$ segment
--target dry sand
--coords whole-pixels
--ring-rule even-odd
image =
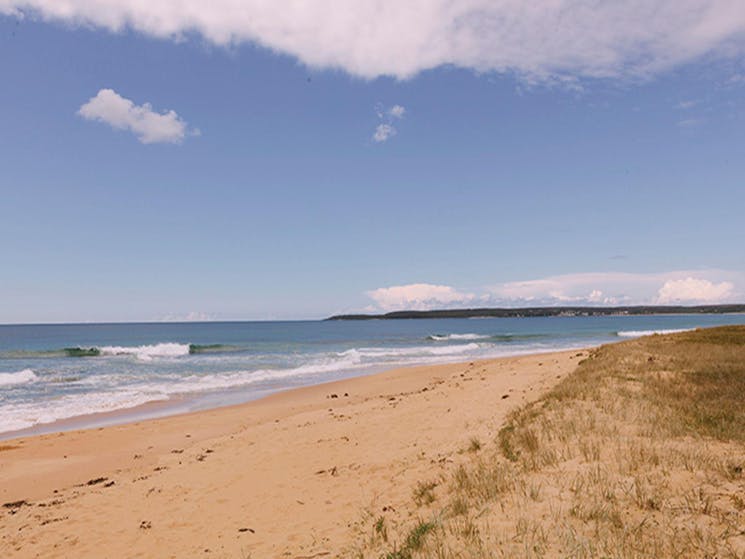
[[[284,392],[247,404],[131,424],[0,441],[0,505],[0,557],[113,557],[158,557],[302,558],[343,556],[354,542],[356,524],[367,510],[376,515],[411,509],[412,489],[419,480],[430,479],[455,467],[472,437],[491,442],[508,412],[543,393],[575,368],[580,351],[565,352],[404,369]]]

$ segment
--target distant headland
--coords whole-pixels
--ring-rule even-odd
[[[331,316],[325,320],[358,320],[391,319],[459,318],[487,318],[491,317],[506,318],[529,317],[578,316],[611,316],[634,315],[675,314],[710,314],[745,313],[745,304],[724,304],[722,305],[675,306],[627,306],[605,307],[578,306],[540,307],[508,308],[479,308],[457,309],[427,310],[422,311],[412,310],[397,311],[380,314],[344,314]]]

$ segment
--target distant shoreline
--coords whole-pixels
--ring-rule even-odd
[[[550,307],[493,308],[447,309],[419,311],[415,310],[396,311],[382,314],[342,314],[329,317],[324,320],[355,320],[453,318],[508,318],[570,316],[631,316],[665,314],[728,314],[745,313],[745,304],[727,304],[723,305],[677,306],[628,306],[606,307],[574,306]]]

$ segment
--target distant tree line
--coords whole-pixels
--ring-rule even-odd
[[[628,306],[606,307],[574,306],[549,307],[503,308],[486,308],[452,309],[418,311],[414,310],[397,311],[381,314],[344,314],[332,316],[325,320],[353,320],[443,318],[471,318],[494,317],[506,318],[521,317],[582,316],[644,315],[665,314],[710,314],[745,313],[745,304],[728,304],[724,305],[676,306]]]

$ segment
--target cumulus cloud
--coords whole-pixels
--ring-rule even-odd
[[[502,307],[543,306],[611,306],[670,304],[694,305],[699,304],[735,303],[745,301],[745,273],[720,270],[708,270],[688,271],[683,270],[657,273],[604,272],[565,274],[530,280],[506,282],[490,286],[473,293],[455,287],[422,283],[381,288],[365,293],[376,303],[365,311],[419,310],[481,306]]]
[[[396,104],[389,108],[385,108],[382,104],[378,104],[375,109],[378,119],[383,122],[378,124],[373,134],[372,139],[377,143],[381,143],[386,141],[397,134],[397,130],[393,125],[394,120],[398,120],[403,119],[406,110],[403,106]]]
[[[404,116],[405,112],[405,108],[403,106],[399,105],[395,105],[389,109],[388,112],[392,117],[400,119]]]
[[[606,298],[601,290],[595,289],[590,292],[587,298],[589,302],[596,303],[605,303],[610,301]]]
[[[78,114],[86,119],[105,123],[116,129],[127,130],[135,134],[140,142],[144,144],[159,143],[179,143],[183,141],[187,134],[198,134],[197,130],[189,131],[185,122],[172,110],[161,113],[156,112],[148,102],[137,106],[130,100],[123,97],[111,89],[101,89],[96,95],[80,107]]]
[[[377,307],[385,311],[404,310],[424,310],[436,308],[441,308],[466,304],[474,299],[474,294],[461,292],[450,286],[420,283],[380,288],[365,293],[373,299]]]
[[[727,281],[716,283],[703,279],[697,279],[692,277],[688,277],[684,279],[670,280],[665,282],[663,286],[659,289],[657,302],[661,304],[713,303],[718,303],[730,300],[734,294],[734,285]]]
[[[730,302],[736,300],[735,281],[745,285],[743,274],[718,270],[676,271],[657,273],[634,273],[612,272],[566,274],[531,280],[498,284],[489,288],[487,297],[491,302],[512,305],[555,305],[559,304],[580,305],[615,305]]]
[[[386,141],[397,133],[396,129],[390,124],[384,123],[377,126],[374,133],[372,137],[373,140],[378,143]]]
[[[162,0],[147,2],[139,0],[0,0],[0,13],[79,25],[91,25],[117,32],[129,28],[154,37],[180,39],[195,32],[218,46],[250,42],[294,57],[311,67],[340,69],[357,76],[373,78],[383,75],[404,79],[431,68],[448,65],[488,72],[513,73],[531,82],[591,78],[646,78],[703,57],[737,57],[745,53],[745,14],[741,0],[635,0],[588,2],[584,0],[461,0],[358,0],[354,1],[322,0],[284,2],[281,9],[266,0]]]

